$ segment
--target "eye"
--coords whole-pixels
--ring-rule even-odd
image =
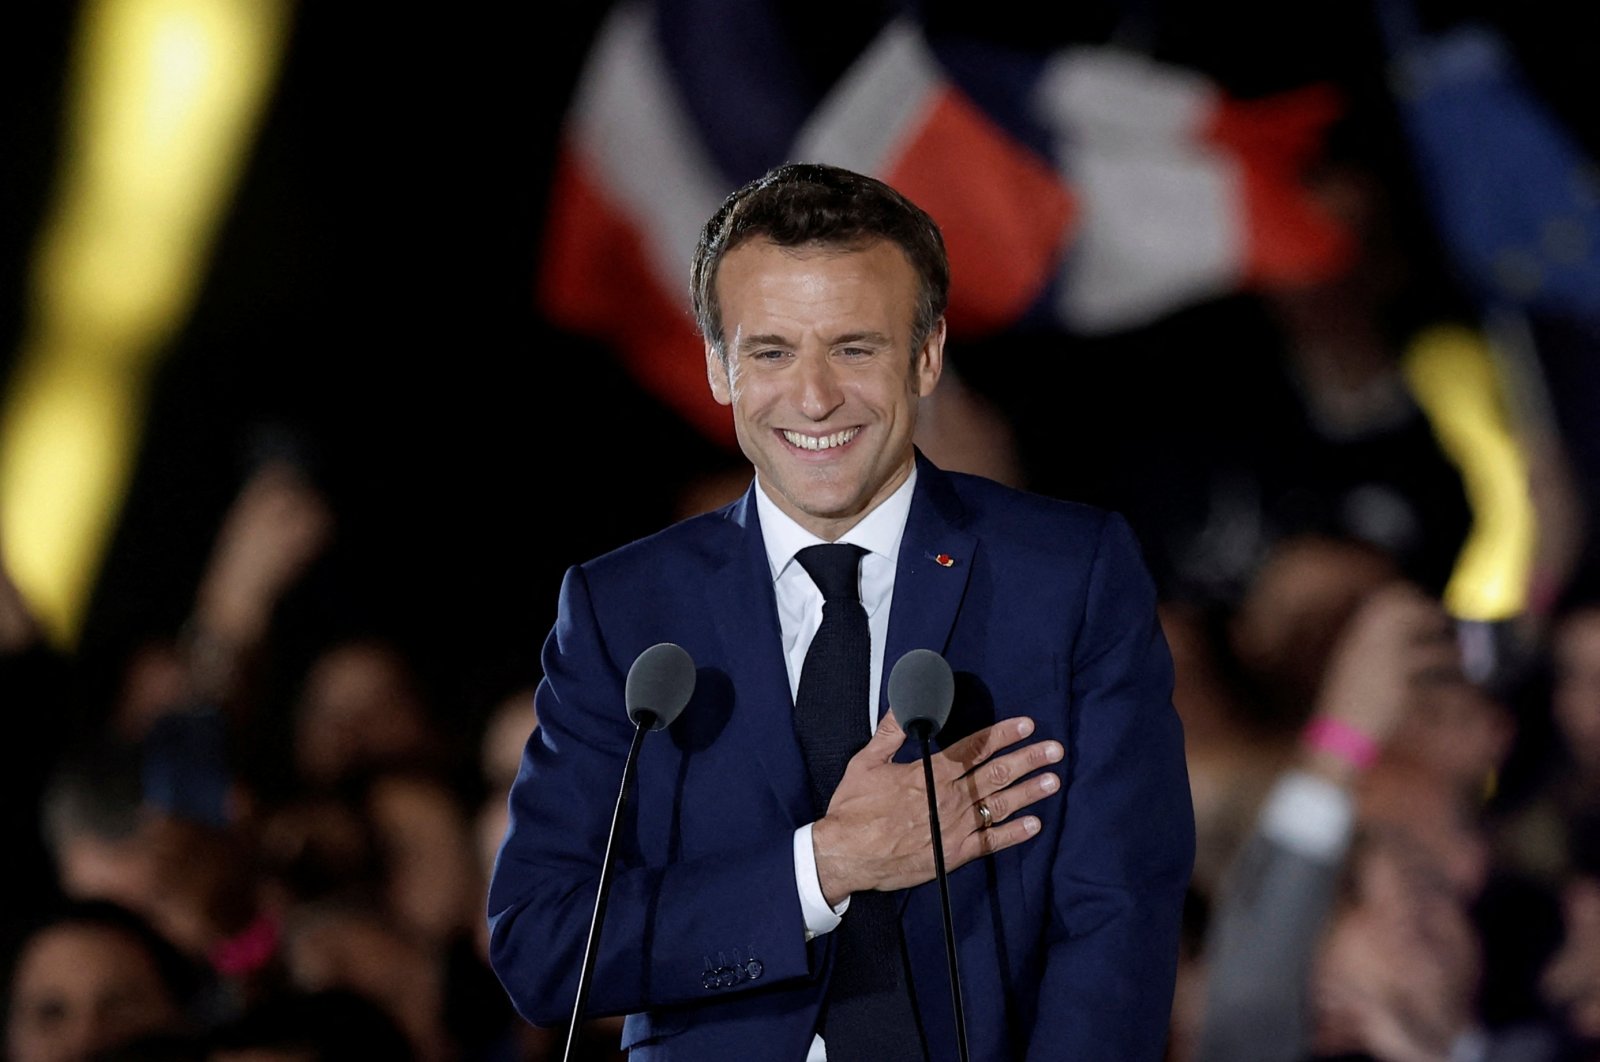
[[[66,1021],[68,1009],[63,1001],[51,999],[33,1002],[29,1007],[25,1008],[25,1015],[29,1023],[37,1029],[51,1029],[59,1027]]]
[[[868,348],[862,347],[846,347],[840,349],[838,353],[843,357],[857,359],[870,357],[874,352]]]
[[[775,348],[757,350],[747,355],[751,360],[758,361],[778,361],[788,357],[788,352],[784,350]]]

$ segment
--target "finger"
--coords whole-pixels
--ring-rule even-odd
[[[1034,743],[988,760],[974,767],[955,780],[975,800],[987,798],[1008,788],[1028,774],[1062,759],[1064,752],[1062,745],[1053,739]]]
[[[905,741],[904,732],[891,712],[885,711],[880,719],[877,728],[868,743],[856,755],[873,762],[889,763]]]
[[[975,831],[963,839],[952,862],[957,867],[983,855],[990,855],[1025,842],[1037,834],[1040,828],[1040,820],[1032,815],[1021,817],[1005,823],[995,825],[987,829]]]
[[[1009,819],[1015,813],[1059,791],[1060,783],[1059,777],[1052,773],[1043,773],[1027,779],[975,802],[967,814],[971,822],[979,829],[990,828]],[[987,807],[989,814],[988,824],[984,822],[979,807]]]
[[[995,723],[953,744],[939,753],[936,758],[960,765],[965,772],[982,763],[1001,750],[1031,735],[1034,729],[1033,721],[1025,717],[1019,717]]]

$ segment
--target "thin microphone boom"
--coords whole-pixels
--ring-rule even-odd
[[[564,1062],[570,1062],[590,989],[613,873],[616,840],[639,750],[647,732],[665,728],[681,713],[693,692],[696,680],[695,665],[687,652],[674,643],[659,643],[641,653],[630,668],[625,685],[625,706],[635,729],[625,763],[619,793],[615,804],[601,870],[600,880],[563,1056]]]
[[[930,650],[918,649],[903,655],[891,672],[888,689],[892,711],[904,731],[919,741],[924,774],[935,868],[941,901],[944,934],[959,1059],[967,1062],[969,1054],[955,939],[931,754],[930,741],[946,722],[953,702],[954,684],[950,666],[940,655]]]

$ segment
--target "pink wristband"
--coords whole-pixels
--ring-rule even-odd
[[[1302,740],[1308,747],[1334,755],[1358,770],[1369,769],[1377,760],[1381,750],[1379,743],[1368,734],[1340,719],[1330,716],[1317,716],[1310,721],[1303,731]]]

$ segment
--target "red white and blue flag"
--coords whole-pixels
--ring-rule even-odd
[[[1310,199],[1299,178],[1340,106],[1333,90],[1318,85],[1250,102],[1230,99],[1203,75],[1112,48],[1084,46],[1031,55],[972,42],[930,41],[910,16],[889,21],[836,82],[820,93],[808,88],[767,5],[756,0],[625,0],[608,14],[584,66],[565,128],[552,193],[539,286],[540,306],[555,324],[610,343],[644,385],[710,437],[731,442],[731,421],[710,399],[688,299],[688,268],[700,227],[732,189],[784,161],[828,162],[879,176],[927,209],[944,231],[952,264],[951,336],[1040,327],[1088,336],[1138,327],[1193,303],[1240,290],[1317,281],[1346,266],[1352,249],[1348,234]]]

